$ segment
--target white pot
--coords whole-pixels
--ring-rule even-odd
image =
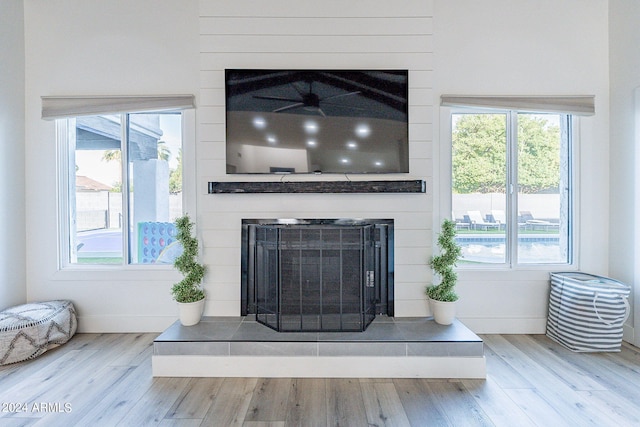
[[[428,298],[430,309],[436,323],[443,325],[448,325],[452,324],[455,318],[456,312],[456,302],[449,302],[439,301]]]
[[[180,321],[183,326],[191,326],[197,324],[200,320],[202,316],[204,308],[205,299],[204,298],[198,301],[190,303],[177,303],[179,311],[179,317]]]

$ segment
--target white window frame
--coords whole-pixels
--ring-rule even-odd
[[[569,263],[517,263],[516,254],[517,229],[512,226],[509,235],[504,234],[506,238],[511,240],[510,248],[511,252],[504,263],[488,263],[458,264],[457,269],[463,271],[560,271],[572,271],[578,269],[580,256],[578,239],[580,227],[579,222],[579,216],[576,208],[579,204],[579,190],[578,186],[579,178],[579,120],[576,114],[556,112],[551,113],[568,114],[571,119],[570,125],[571,133],[569,152],[570,162],[569,178],[570,182],[569,208],[570,214],[570,250]],[[440,177],[439,184],[434,195],[434,201],[441,209],[434,209],[434,224],[440,223],[443,218],[450,218],[452,210],[452,118],[454,114],[492,113],[499,114],[506,114],[507,120],[514,120],[518,113],[535,115],[536,111],[530,111],[502,108],[484,108],[480,106],[465,107],[461,106],[449,107],[445,106],[440,108],[440,144],[435,144],[434,153],[434,159],[439,159],[434,164],[434,176]],[[517,218],[517,201],[511,202],[514,196],[517,200],[517,194],[511,195],[507,194],[506,208],[512,210],[510,218]],[[512,176],[514,172],[513,168],[517,166],[517,150],[512,150],[507,151],[507,156],[513,156],[509,161],[511,168],[507,173]],[[507,123],[507,133],[513,129],[514,123]],[[549,113],[549,111],[542,111],[539,113]]]
[[[127,261],[120,264],[84,264],[70,263],[70,237],[69,216],[70,212],[69,197],[70,163],[70,149],[69,138],[76,136],[71,134],[75,131],[74,126],[68,126],[76,118],[62,115],[45,117],[43,107],[43,119],[56,119],[57,179],[58,252],[57,261],[58,271],[84,271],[91,270],[110,271],[123,270],[127,271],[144,270],[174,270],[173,266],[165,264],[132,264]],[[191,108],[175,110],[171,109],[148,110],[134,109],[135,111],[119,111],[123,125],[126,114],[147,113],[180,113],[182,117],[182,187],[182,213],[189,213],[193,219],[197,213],[196,199],[196,149],[195,126],[195,111]],[[128,260],[128,232],[123,232],[123,254],[124,260]],[[123,150],[123,170],[129,166],[126,160],[127,150]],[[123,224],[128,230],[128,213],[123,212]],[[123,133],[122,138],[126,138],[126,127],[122,125]],[[128,197],[123,182],[123,198]],[[108,115],[108,112],[99,112],[94,115]]]

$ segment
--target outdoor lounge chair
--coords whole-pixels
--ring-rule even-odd
[[[520,211],[519,223],[524,223],[526,229],[534,230],[539,229],[547,230],[550,228],[559,228],[559,224],[544,220],[535,219],[530,211]]]
[[[498,224],[499,228],[505,228],[506,226],[506,218],[504,210],[492,210],[491,213],[492,218],[493,216],[493,221]]]
[[[468,218],[465,214],[464,218],[460,219],[461,218],[456,218],[455,214],[452,210],[452,217],[454,220],[456,224],[456,229],[470,229],[471,225],[469,221],[468,222]]]
[[[479,211],[467,211],[467,214],[471,222],[472,228],[476,229],[483,228],[487,230],[491,228],[499,228],[499,224],[494,222],[488,222],[484,219]]]

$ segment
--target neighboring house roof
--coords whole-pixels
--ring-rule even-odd
[[[76,178],[76,191],[109,191],[112,187],[94,180],[85,176],[81,176],[77,175]]]

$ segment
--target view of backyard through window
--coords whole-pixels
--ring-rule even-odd
[[[172,263],[176,248],[173,221],[182,214],[182,116],[178,113],[140,113],[132,114],[91,116],[68,119],[66,123],[69,161],[68,198],[69,221],[68,226],[69,264],[133,264]]]
[[[452,214],[457,224],[457,240],[464,250],[462,264],[503,264],[512,265],[572,262],[571,243],[571,164],[570,160],[571,117],[563,114],[535,114],[508,112],[452,113]],[[138,113],[134,114],[87,116],[64,120],[68,155],[68,183],[67,264],[135,264],[172,263],[176,252],[174,220],[182,214],[182,116],[178,113]]]
[[[512,111],[503,113],[452,114],[452,202],[453,216],[457,224],[457,240],[464,250],[461,264],[476,264],[481,263],[500,264],[571,263],[570,214],[570,122],[568,116],[557,114],[525,114]]]

